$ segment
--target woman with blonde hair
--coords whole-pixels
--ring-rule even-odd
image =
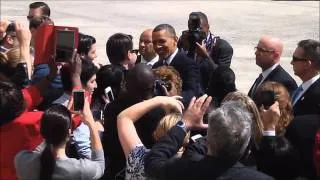
[[[157,107],[161,107],[165,109],[170,110],[168,114],[162,118],[154,132],[153,135],[156,141],[160,139],[163,136],[174,126],[182,119],[182,114],[183,104],[176,98],[180,98],[177,96],[172,97],[164,96],[156,96],[156,97],[136,104],[128,108],[123,111],[118,115],[117,122],[118,134],[121,145],[126,158],[127,163],[126,161],[125,179],[134,179],[134,180],[146,178],[144,170],[144,158],[149,151],[144,145],[139,137],[134,124],[139,119],[145,114],[153,109]],[[175,157],[180,157],[180,154],[182,154],[181,149]],[[188,136],[185,137],[185,143],[189,142],[188,141]]]
[[[261,139],[263,135],[263,126],[259,113],[259,111],[255,103],[250,97],[243,93],[239,92],[234,92],[227,94],[227,95],[223,100],[223,102],[230,101],[238,101],[242,102],[245,107],[246,107],[253,117],[252,118],[253,122],[252,123],[252,141],[253,141],[256,148],[259,148],[259,144]]]

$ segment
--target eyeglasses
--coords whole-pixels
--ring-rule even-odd
[[[134,54],[138,55],[139,51],[138,49],[134,49],[129,51],[132,53],[136,53]]]
[[[297,56],[292,56],[292,60],[293,62],[302,61],[308,61],[308,59],[296,57]]]
[[[29,15],[27,16],[27,20],[29,20],[29,21],[34,18],[48,18],[50,17],[46,15],[42,15],[36,16]]]
[[[258,47],[254,47],[255,52],[256,51],[259,51],[265,53],[270,53],[275,51],[273,50],[269,50],[256,46]]]

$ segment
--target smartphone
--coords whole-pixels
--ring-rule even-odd
[[[108,88],[105,88],[104,92],[106,97],[110,103],[111,102],[114,101],[114,96],[112,90],[110,86],[106,87]]]
[[[78,29],[73,27],[65,27],[55,26],[55,61],[58,62],[69,62],[71,61],[74,49],[77,48],[78,44]]]
[[[78,111],[83,110],[85,97],[84,94],[84,90],[77,90],[73,92],[73,109],[74,111]]]
[[[262,93],[261,96],[261,101],[257,103],[261,103],[261,105],[263,105],[265,109],[269,109],[270,106],[274,104],[277,99],[276,94],[272,91],[266,91]]]

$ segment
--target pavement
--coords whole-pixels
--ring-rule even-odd
[[[97,40],[98,61],[103,64],[109,63],[105,51],[105,45],[108,37],[115,33],[120,32],[131,34],[134,38],[134,45],[137,49],[140,33],[147,28],[152,28],[161,23],[166,23],[170,24],[175,28],[178,35],[187,28],[187,24],[188,14],[193,11],[201,11],[207,14],[212,32],[228,41],[234,47],[234,54],[231,67],[234,71],[236,75],[236,85],[239,90],[246,93],[249,89],[258,75],[261,71],[259,67],[255,65],[254,47],[256,46],[261,35],[266,34],[277,36],[284,42],[284,52],[281,60],[281,64],[296,80],[299,85],[302,82],[293,73],[290,63],[292,55],[299,41],[303,39],[314,39],[319,40],[319,13],[320,1],[145,1],[94,1],[76,0],[70,1],[52,0],[47,2],[51,9],[51,16],[56,25],[77,26],[82,33],[93,35]],[[28,13],[28,6],[32,1],[1,0],[1,7],[0,12],[1,18],[6,17],[11,20],[21,21],[27,23],[26,16]]]

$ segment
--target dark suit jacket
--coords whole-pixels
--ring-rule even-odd
[[[282,180],[290,180],[300,176],[299,171],[299,154],[296,150],[287,139],[283,136],[264,136],[261,140],[259,149],[256,153],[256,157],[257,169],[277,179]]]
[[[211,47],[208,51],[209,55],[210,55],[211,59],[198,56],[197,55],[196,61],[200,69],[200,81],[201,87],[203,92],[207,93],[208,84],[211,78],[211,76],[213,72],[217,67],[222,66],[230,67],[233,54],[233,49],[229,43],[223,39],[219,38],[217,38],[215,45]]]
[[[320,127],[320,115],[312,114],[314,115],[307,115],[295,117],[290,123],[286,130],[285,136],[264,136],[261,141],[260,146],[257,155],[257,165],[258,169],[265,173],[269,174],[277,179],[293,179],[299,177],[303,177],[309,179],[317,179],[316,170],[314,158],[314,148],[316,132]]]
[[[191,179],[235,179],[241,180],[256,179],[272,179],[272,178],[264,174],[251,169],[245,167],[241,164],[237,162],[227,162],[217,158],[210,156],[206,156],[199,161],[192,161],[188,159],[171,159],[178,151],[181,147],[183,143],[184,138],[186,134],[182,128],[175,126],[170,130],[166,136],[160,139],[160,142],[154,145],[150,152],[147,156],[145,160],[145,170],[146,174],[152,178],[167,179],[165,180],[175,179],[173,180],[180,179],[188,180]]]
[[[233,54],[233,49],[231,45],[225,40],[220,38],[218,38],[215,46],[211,48],[209,53],[213,61],[219,66],[226,66],[230,67],[231,63],[231,61]]]
[[[292,120],[287,129],[285,136],[290,142],[298,151],[300,155],[299,172],[301,176],[307,177],[310,179],[316,179],[316,171],[314,153],[315,138],[317,131],[320,127],[320,114],[313,114],[311,115],[297,116]]]
[[[193,96],[199,96],[200,86],[199,79],[200,81],[199,72],[199,68],[195,61],[191,59],[184,54],[180,52],[178,52],[169,65],[174,67],[179,73],[183,83],[182,87],[182,91],[183,101],[184,105],[188,105],[190,101]],[[154,64],[152,68],[154,69],[158,67],[163,66],[163,62],[160,60]]]
[[[315,82],[314,82],[300,98],[293,107],[294,115],[294,116],[298,116],[308,114],[320,114],[320,78]]]
[[[285,86],[290,94],[291,95],[297,87],[297,85],[295,81],[281,66],[282,65],[278,65],[268,76],[263,82],[263,83],[268,81],[272,81],[280,83]],[[249,91],[248,96],[252,98],[253,98],[252,93],[252,91],[254,84],[253,84]]]

